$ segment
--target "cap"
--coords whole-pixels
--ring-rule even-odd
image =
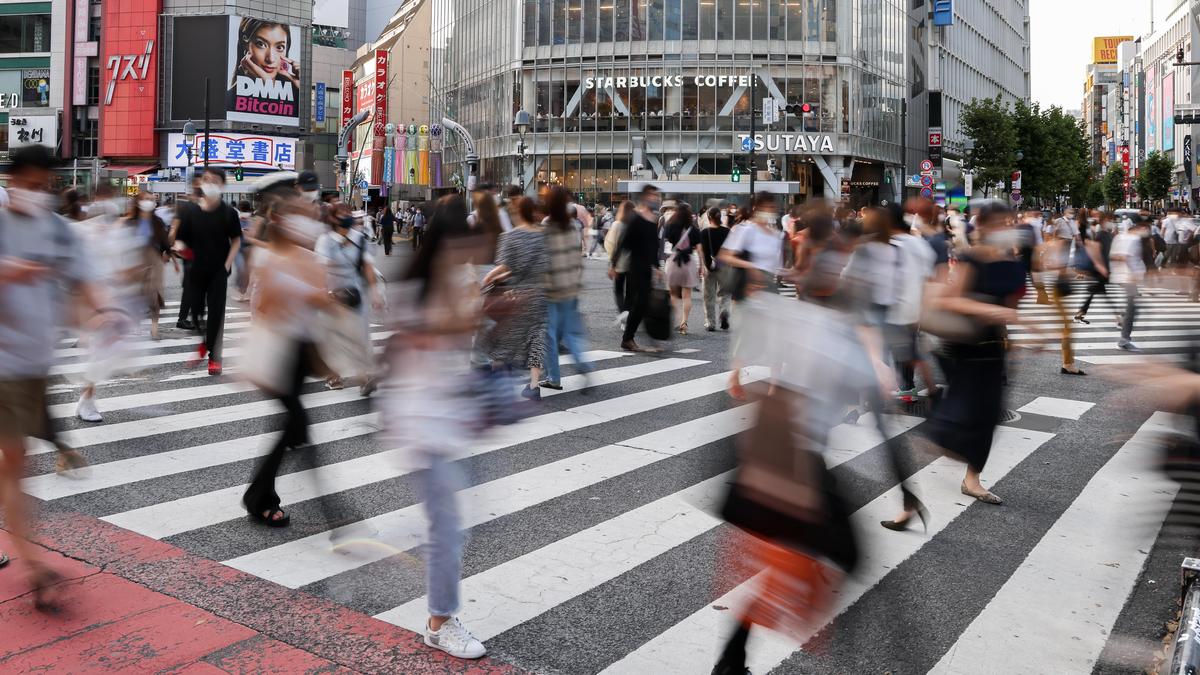
[[[320,189],[320,181],[314,171],[302,171],[297,178],[297,185],[300,190],[308,192],[316,191]]]
[[[277,171],[259,177],[255,182],[254,191],[259,194],[264,194],[281,189],[296,188],[298,175],[293,171]]]
[[[889,223],[894,226],[899,226],[905,223],[906,212],[901,205],[893,201],[883,200],[876,206],[870,208],[881,212],[889,219]]]

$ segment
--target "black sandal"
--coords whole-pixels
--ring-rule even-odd
[[[276,507],[269,510],[266,516],[260,512],[248,510],[248,514],[251,519],[269,527],[278,528],[287,527],[290,523],[290,516],[285,513],[282,509]],[[281,518],[273,518],[277,514],[281,514]]]

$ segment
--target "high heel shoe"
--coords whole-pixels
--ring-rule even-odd
[[[1083,314],[1077,314],[1073,317],[1076,322],[1085,324],[1090,325],[1090,321],[1085,318]]]
[[[890,520],[880,521],[881,526],[890,530],[900,532],[907,531],[912,520],[912,514],[915,513],[921,522],[923,532],[927,534],[928,530],[928,526],[931,520],[929,511],[921,502],[917,501],[916,503],[910,506],[906,506],[906,510],[909,510],[909,515],[902,520]]]

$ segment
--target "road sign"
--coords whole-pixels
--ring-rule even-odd
[[[941,147],[943,138],[942,129],[941,127],[929,127],[928,136],[928,147]]]
[[[777,121],[778,121],[778,113],[774,97],[767,97],[762,100],[762,107],[763,121],[764,125],[769,125]]]
[[[921,161],[920,166],[922,172],[928,172],[932,171],[933,167],[932,161],[926,159]]]
[[[368,189],[369,184],[367,180],[363,179],[364,180],[361,180],[359,184],[359,188],[364,190]]]
[[[1013,190],[1010,194],[1010,198],[1013,204],[1020,204],[1023,200],[1023,196],[1019,190]]]
[[[754,141],[751,137],[747,137],[742,140],[742,149],[744,152],[748,152],[752,149]]]
[[[921,180],[922,176],[919,174],[912,174],[909,179],[910,183],[915,184],[919,184]]]
[[[928,174],[920,176],[920,182],[923,187],[929,187],[933,185],[934,181],[932,175]]]
[[[931,187],[923,187],[920,192],[920,197],[928,199],[933,197],[933,191]]]

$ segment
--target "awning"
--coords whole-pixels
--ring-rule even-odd
[[[134,165],[128,166],[114,165],[103,167],[109,171],[125,171],[127,176],[134,176],[158,170],[159,164],[143,165]]]

